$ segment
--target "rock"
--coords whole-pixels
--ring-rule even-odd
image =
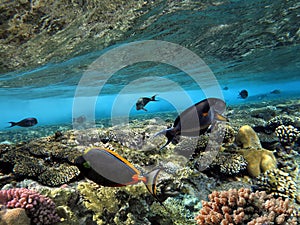
[[[0,225],[30,225],[31,223],[31,222],[25,211],[25,209],[21,208],[15,208],[13,209],[6,209],[6,210],[2,212],[1,210],[0,215]]]

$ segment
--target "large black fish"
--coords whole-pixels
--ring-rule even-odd
[[[108,149],[100,148],[91,148],[87,149],[83,155],[78,157],[75,161],[76,165],[84,176],[89,179],[100,185],[104,186],[113,187],[117,187],[131,185],[135,184],[139,182],[143,182],[150,193],[160,202],[156,195],[156,183],[158,175],[161,169],[156,169],[147,174],[143,175],[128,161],[124,158],[115,152]]]
[[[141,109],[145,111],[147,111],[147,109],[143,108],[151,101],[159,101],[155,99],[155,96],[157,95],[155,95],[150,98],[146,97],[142,97],[137,100],[136,105],[136,110],[141,110]]]
[[[24,119],[18,122],[8,122],[12,124],[11,125],[10,127],[16,126],[25,127],[30,127],[36,125],[38,122],[36,118],[28,118]]]
[[[229,120],[221,115],[225,110],[226,105],[224,101],[220,99],[214,98],[209,98],[201,101],[183,111],[175,120],[173,125],[174,126],[170,128],[159,132],[154,136],[156,136],[164,133],[168,140],[166,144],[160,148],[162,149],[175,139],[180,135],[185,136],[198,136],[206,132],[210,125],[215,121],[227,121]]]

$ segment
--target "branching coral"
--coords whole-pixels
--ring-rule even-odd
[[[296,128],[291,125],[287,126],[283,125],[279,125],[275,130],[275,133],[279,140],[281,144],[285,149],[288,152],[290,152],[292,147],[294,146],[294,144],[300,136],[300,133],[297,128]]]
[[[293,179],[290,174],[282,171],[278,169],[273,169],[265,172],[266,173],[261,174],[257,177],[256,184],[258,185],[258,189],[260,190],[264,190],[268,193],[273,193],[274,196],[281,196],[285,198],[290,198],[294,199],[296,196],[297,190],[295,181]]]
[[[216,158],[212,163],[210,166],[210,168],[216,168],[221,174],[230,175],[235,175],[241,172],[247,168],[247,162],[242,155],[238,154],[234,154],[230,153],[220,152]]]
[[[235,225],[242,224],[255,225],[272,224],[277,225],[282,224],[297,225],[297,220],[294,207],[289,199],[283,200],[280,198],[275,198],[271,195],[267,195],[266,192],[262,192],[256,191],[255,193],[250,191],[250,189],[245,189],[243,188],[238,190],[234,189],[219,192],[217,191],[212,192],[209,196],[209,202],[205,201],[202,201],[202,208],[195,219],[199,225],[228,225],[230,224]]]
[[[18,188],[14,189],[2,190],[0,192],[0,204],[4,204],[7,208],[24,208],[27,214],[31,219],[34,224],[39,225],[44,225],[53,224],[61,220],[57,214],[55,203],[51,199],[40,194],[32,190],[27,189],[23,188]]]

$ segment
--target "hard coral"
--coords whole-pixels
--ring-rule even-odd
[[[253,129],[248,125],[243,125],[239,130],[235,140],[237,144],[242,146],[242,148],[254,148],[258,149],[262,148],[260,141],[257,135]]]
[[[244,157],[248,164],[247,166],[247,170],[248,174],[252,177],[256,177],[262,173],[268,170],[276,168],[277,162],[276,158],[275,157],[271,151],[264,149],[257,150],[255,149],[250,149],[246,150],[239,150],[238,152]]]
[[[230,175],[234,175],[238,174],[243,171],[247,168],[247,162],[242,155],[238,154],[233,154],[224,152],[220,152],[216,158],[212,163],[210,166],[210,168],[214,168],[218,170],[221,174]]]
[[[283,200],[280,198],[275,198],[271,195],[267,195],[266,192],[252,192],[248,189],[241,188],[240,190],[233,189],[226,191],[217,192],[216,190],[209,195],[209,202],[205,201],[202,201],[202,208],[195,219],[199,225],[226,225],[230,224],[234,225],[241,224],[255,225],[272,224],[277,225],[282,224],[297,225],[297,220],[296,216],[293,216],[294,211],[294,207],[289,199]]]
[[[267,193],[271,193],[275,196],[280,196],[286,198],[290,198],[294,199],[296,197],[297,189],[296,183],[293,179],[290,174],[278,169],[271,169],[273,170],[269,170],[262,174],[257,177],[256,184],[258,185],[258,189],[266,191]]]
[[[296,128],[291,125],[287,126],[283,125],[279,125],[275,130],[275,133],[279,140],[281,144],[286,150],[288,152],[290,152],[291,148],[295,145],[294,144],[300,136],[300,134],[297,128]]]
[[[4,204],[8,208],[24,208],[27,214],[31,219],[34,224],[39,225],[44,225],[53,224],[61,220],[60,219],[56,211],[56,207],[54,202],[49,198],[42,195],[32,190],[24,188],[15,188],[17,189],[0,190],[0,204]]]

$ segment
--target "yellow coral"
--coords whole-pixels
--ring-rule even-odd
[[[237,135],[236,136],[235,140],[237,144],[242,146],[242,148],[254,148],[258,149],[262,148],[260,141],[255,131],[248,125],[243,125],[239,130]]]
[[[257,150],[255,149],[249,149],[245,150],[240,150],[239,153],[243,155],[243,156],[246,160],[248,164],[247,167],[247,171],[250,176],[255,177],[268,170],[276,168],[277,164],[276,158],[275,157],[271,151],[264,149]]]
[[[77,188],[82,196],[83,196],[84,202],[85,207],[90,210],[94,212],[93,219],[99,225],[103,224],[105,222],[100,219],[103,213],[104,209],[108,211],[110,213],[116,213],[118,210],[118,206],[119,202],[117,198],[116,199],[116,195],[118,188],[114,188],[102,187],[92,182],[80,182]]]

